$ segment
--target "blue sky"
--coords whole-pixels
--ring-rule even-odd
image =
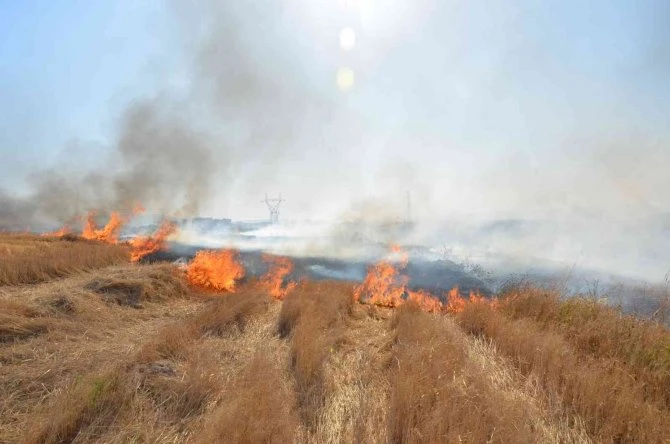
[[[211,119],[211,128],[232,150],[219,149],[221,157],[239,159],[241,172],[230,184],[236,195],[212,204],[220,213],[240,208],[243,214],[255,215],[242,204],[263,189],[282,187],[295,196],[296,205],[315,210],[311,196],[301,194],[306,176],[313,177],[313,187],[329,194],[341,190],[327,179],[335,167],[349,168],[351,190],[341,198],[344,202],[361,195],[378,197],[399,179],[392,171],[427,171],[410,177],[427,207],[445,198],[435,191],[461,185],[472,192],[457,195],[447,213],[481,198],[492,210],[513,214],[544,200],[564,201],[567,206],[588,206],[603,201],[616,210],[622,202],[603,183],[596,167],[596,179],[575,182],[575,178],[588,175],[593,159],[601,159],[612,141],[640,134],[645,144],[667,139],[670,105],[668,47],[668,7],[661,1],[509,1],[359,0],[370,5],[366,22],[355,14],[343,15],[334,0],[251,0],[247,2],[176,2],[0,1],[0,125],[1,183],[18,193],[26,189],[22,177],[64,159],[81,163],[102,158],[117,144],[120,118],[129,104],[157,95],[178,96],[193,86],[187,103]],[[271,86],[251,93],[259,107],[233,100],[230,95],[239,85],[226,76],[240,64],[254,80]],[[658,157],[641,155],[633,160],[653,178],[633,187],[653,194],[648,200],[668,204],[656,190],[667,184],[657,168]],[[315,102],[331,109],[328,120],[297,110],[287,111],[276,93],[305,98],[307,109]],[[356,70],[356,88],[346,95],[338,91],[333,81],[335,71],[344,64]],[[351,54],[342,54],[336,46],[337,34],[344,25],[356,29],[358,45]],[[212,60],[208,60],[201,36],[208,30],[216,36]],[[267,135],[245,147],[244,134],[254,132],[260,121]],[[258,160],[258,152],[276,144],[271,164]],[[452,169],[452,181],[424,178],[437,176],[443,164]],[[513,180],[521,173],[535,178],[537,186],[528,187]],[[629,162],[635,147],[618,148],[623,163]],[[212,83],[222,96],[204,94],[201,85]],[[240,110],[218,116],[213,110],[227,105]],[[605,164],[603,176],[610,177],[620,166]],[[311,170],[300,177],[289,174],[297,166]],[[264,176],[264,181],[248,184],[247,174]],[[280,134],[285,127],[295,128],[299,136]],[[331,163],[333,151],[340,163]]]
[[[28,194],[48,169],[65,187],[36,191],[51,211],[68,200],[65,193],[89,185],[82,181],[92,169],[107,182],[90,190],[91,205],[108,200],[118,182],[146,197],[142,204],[156,212],[171,213],[177,203],[193,199],[200,214],[241,219],[266,217],[266,210],[259,202],[265,192],[284,194],[284,214],[291,218],[334,220],[355,217],[396,217],[404,211],[406,191],[411,191],[414,217],[428,221],[527,218],[557,221],[564,229],[522,239],[490,239],[504,249],[564,258],[612,268],[608,260],[622,258],[621,268],[644,273],[641,257],[657,257],[657,251],[668,251],[656,233],[629,221],[670,214],[670,28],[670,5],[667,1],[413,0],[355,0],[353,10],[342,11],[339,0],[160,0],[101,2],[62,0],[57,2],[0,0],[0,198]],[[345,94],[336,87],[336,72],[345,66],[355,71],[355,87]],[[355,49],[343,53],[337,38],[344,27],[356,30]],[[660,277],[666,264],[654,258],[655,269],[646,271]],[[125,176],[114,175],[128,166]]]
[[[124,106],[138,96],[152,94],[161,78],[160,39],[166,37],[161,29],[160,2],[151,1],[133,2],[105,2],[71,1],[48,2],[30,1],[0,1],[0,120],[2,127],[0,138],[0,152],[5,160],[2,172],[16,181],[34,164],[40,166],[53,160],[66,146],[79,140],[105,142],[113,137],[117,118]]]

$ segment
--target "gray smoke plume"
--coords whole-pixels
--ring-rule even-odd
[[[196,130],[189,124],[188,117],[177,114],[170,105],[157,100],[134,103],[125,113],[122,119],[119,138],[115,149],[105,163],[105,168],[86,171],[71,171],[66,164],[31,175],[33,190],[29,196],[13,198],[5,194],[0,195],[0,226],[10,226],[68,222],[85,212],[93,210],[104,212],[116,211],[129,212],[139,203],[151,210],[166,214],[177,213],[188,215],[197,214],[203,202],[209,196],[211,179],[214,167],[207,137]]]
[[[159,105],[146,103],[132,107],[126,114],[121,137],[118,146],[118,153],[122,167],[114,181],[115,201],[113,206],[125,208],[137,202],[167,211],[177,209],[188,215],[197,214],[203,201],[210,193],[210,182],[214,169],[210,148],[204,135],[200,134],[191,126],[186,118],[182,118],[174,113],[165,113]],[[175,203],[181,203],[179,207],[175,208]]]
[[[648,0],[629,10],[603,0],[584,6],[580,2],[395,0],[391,2],[346,2],[352,5],[373,4],[367,25],[357,14],[342,14],[341,2],[314,2],[305,0],[183,1],[169,1],[171,45],[166,56],[179,67],[183,90],[164,88],[156,98],[139,98],[123,113],[103,168],[80,168],[69,162],[31,177],[32,192],[26,197],[0,193],[0,224],[22,225],[39,220],[63,221],[88,209],[120,210],[139,202],[154,212],[208,213],[214,217],[260,218],[266,215],[259,201],[266,191],[285,195],[282,216],[327,221],[338,239],[359,236],[359,226],[368,220],[375,231],[380,220],[402,223],[407,217],[406,192],[411,191],[412,242],[446,244],[472,255],[540,256],[607,269],[633,270],[640,275],[659,276],[670,262],[668,240],[670,137],[667,77],[670,60],[666,1]],[[356,72],[355,88],[344,94],[335,85],[335,74],[341,66]],[[357,44],[351,52],[342,51],[337,37],[345,26],[356,30]]]
[[[0,230],[21,230],[34,219],[35,208],[24,199],[13,197],[0,189]]]
[[[329,151],[357,136],[358,124],[326,95],[318,92],[323,85],[311,84],[296,62],[298,55],[276,50],[277,45],[288,49],[295,44],[282,15],[281,6],[262,0],[248,3],[226,2],[170,3],[182,46],[171,50],[176,53],[182,52],[190,81],[186,93],[176,94],[168,89],[155,98],[135,100],[122,114],[117,135],[101,168],[77,168],[75,160],[29,175],[30,194],[12,199],[7,194],[0,218],[0,227],[20,222],[24,225],[67,222],[89,210],[128,212],[138,203],[155,213],[189,215],[199,214],[215,189],[217,198],[224,199],[237,186],[261,196],[267,183],[286,166],[285,160],[300,158],[311,164],[322,163]],[[340,129],[345,125],[349,128],[345,135]],[[257,181],[255,177],[264,177],[267,181]]]

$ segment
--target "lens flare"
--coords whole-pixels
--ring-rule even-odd
[[[355,47],[356,43],[356,35],[355,31],[351,28],[343,28],[340,33],[340,46],[343,51],[350,51]]]
[[[343,92],[349,92],[353,88],[355,81],[355,75],[354,71],[350,68],[340,68],[337,73],[336,80],[337,85],[339,89]]]

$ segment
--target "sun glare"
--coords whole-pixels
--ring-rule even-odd
[[[353,87],[355,82],[355,75],[354,71],[350,68],[340,68],[337,73],[336,82],[338,87],[342,92],[346,92],[350,91]]]
[[[349,51],[353,49],[356,43],[356,35],[355,31],[351,28],[343,28],[340,33],[340,45],[341,49],[345,51]]]

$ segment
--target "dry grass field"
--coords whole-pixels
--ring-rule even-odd
[[[0,239],[0,442],[47,443],[125,442],[328,443],[350,442],[585,443],[670,442],[670,330],[652,322],[640,320],[586,299],[563,300],[556,294],[531,288],[509,289],[495,305],[480,299],[466,303],[456,312],[430,312],[411,300],[394,309],[356,302],[353,283],[307,282],[287,286],[284,300],[269,294],[267,280],[242,279],[231,292],[199,290],[187,282],[187,272],[170,264],[148,265],[130,263],[128,247],[81,240],[2,235]]]

